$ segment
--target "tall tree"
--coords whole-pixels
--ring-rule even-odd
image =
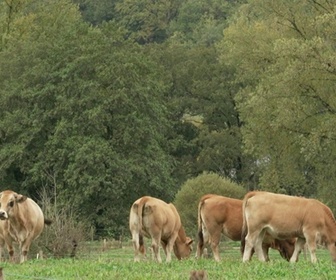
[[[170,201],[177,189],[171,176],[172,162],[166,147],[165,135],[169,124],[166,116],[167,112],[163,98],[167,88],[162,81],[162,68],[145,55],[142,48],[132,42],[124,40],[124,34],[112,23],[103,25],[99,28],[90,27],[82,21],[81,16],[76,6],[65,0],[58,1],[32,1],[24,14],[18,19],[17,26],[26,26],[25,32],[12,32],[5,49],[0,52],[0,125],[1,129],[0,140],[1,181],[15,183],[24,191],[32,194],[42,187],[50,188],[56,194],[59,203],[72,203],[82,216],[91,221],[96,227],[108,229],[117,236],[126,225],[129,207],[133,201],[141,195],[150,194]]]
[[[223,62],[237,67],[236,81],[243,86],[237,99],[240,113],[245,124],[243,132],[246,150],[258,158],[257,164],[263,168],[261,183],[263,188],[293,194],[319,197],[336,209],[335,199],[325,195],[336,182],[334,165],[335,155],[332,151],[336,148],[335,134],[332,128],[335,124],[336,100],[331,93],[335,91],[334,83],[335,77],[335,39],[332,34],[335,27],[335,1],[275,1],[264,5],[258,0],[252,0],[241,8],[234,21],[224,32],[225,36],[219,48]]]
[[[248,182],[252,171],[253,164],[248,157],[242,154],[241,145],[240,120],[236,110],[234,97],[237,90],[231,85],[232,74],[230,69],[218,63],[216,50],[214,46],[196,45],[188,45],[172,39],[165,44],[158,47],[163,51],[152,52],[154,57],[160,57],[159,63],[165,66],[171,84],[169,96],[167,98],[171,118],[175,128],[171,135],[171,142],[172,152],[177,161],[177,167],[175,175],[183,182],[188,178],[196,176],[204,171],[211,171],[231,178],[239,182]]]

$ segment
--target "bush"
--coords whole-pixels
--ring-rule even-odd
[[[198,204],[201,197],[206,194],[215,194],[233,198],[242,199],[246,192],[246,190],[241,186],[231,181],[230,179],[222,177],[217,174],[213,173],[203,173],[197,177],[192,179],[187,180],[182,186],[180,190],[177,194],[173,203],[176,207],[181,217],[182,222],[188,236],[196,236],[197,232],[197,220]]]
[[[32,254],[41,252],[42,250],[44,256],[50,256],[58,258],[63,257],[75,257],[79,245],[88,239],[89,228],[83,222],[79,222],[75,214],[71,210],[70,205],[67,207],[59,207],[51,202],[50,195],[49,197],[45,191],[41,195],[41,203],[45,218],[52,221],[51,225],[46,225],[42,234],[33,244],[32,250]]]

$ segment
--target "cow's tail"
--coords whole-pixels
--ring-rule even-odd
[[[45,218],[44,219],[44,224],[47,225],[51,225],[52,224],[52,220]]]
[[[139,202],[137,206],[138,206],[137,209],[138,225],[139,241],[139,251],[143,254],[145,254],[145,249],[144,238],[142,233],[143,223],[143,210],[147,201],[148,201],[148,197],[143,197]]]
[[[197,255],[196,255],[198,258],[202,256],[204,247],[205,246],[203,228],[203,223],[202,216],[201,211],[202,213],[202,208],[206,199],[212,195],[204,195],[200,200],[198,206],[198,240],[197,251]]]
[[[245,209],[249,199],[255,195],[257,193],[254,191],[250,192],[248,192],[245,196],[243,200],[242,210],[243,214],[243,222],[241,238],[241,251],[242,255],[244,253],[245,245],[245,241],[247,234],[248,230],[247,228],[247,224],[245,212]]]

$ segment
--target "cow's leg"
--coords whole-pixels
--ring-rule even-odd
[[[7,250],[9,255],[9,258],[11,262],[15,262],[14,255],[14,249],[12,243],[12,241],[11,240],[7,240],[6,243]]]
[[[167,243],[162,241],[161,244],[162,247],[166,256],[167,256]]]
[[[20,243],[20,250],[21,254],[20,259],[20,263],[22,263],[26,261],[27,261],[27,257],[30,247],[31,244],[33,240],[31,236],[27,237],[24,241]]]
[[[291,258],[290,257],[290,262],[293,263],[297,262],[298,260],[298,258],[299,254],[305,243],[305,239],[303,238],[297,238],[297,241],[295,242],[295,246],[293,254]]]
[[[267,256],[263,247],[263,241],[265,233],[265,230],[262,230],[257,236],[254,243],[255,244],[254,248],[259,260],[263,262],[266,262],[267,260]]]
[[[306,242],[308,246],[309,251],[311,256],[311,261],[312,263],[316,263],[317,262],[316,251],[316,236],[314,235],[310,235],[312,236],[305,236],[306,238]]]
[[[207,229],[203,223],[201,231],[198,232],[198,240],[196,256],[197,258],[201,258],[202,257],[204,252],[205,244],[207,244],[209,240],[209,234],[207,230]]]
[[[270,261],[269,256],[269,245],[262,243],[262,248],[263,254],[266,260],[266,261]]]
[[[0,241],[0,260],[2,263],[5,259],[4,258],[4,248],[5,242],[2,238]]]
[[[133,233],[132,231],[132,240],[134,251],[134,261],[137,262],[140,260],[139,255],[139,241],[138,243],[139,238],[139,234],[137,233]]]
[[[134,250],[134,260],[135,262],[139,262],[140,260],[139,251],[140,253],[140,246],[139,241],[140,237],[138,232],[132,232],[132,239]]]
[[[220,261],[219,246],[220,239],[221,235],[221,230],[216,230],[216,232],[213,232],[212,236],[211,234],[211,248],[213,252],[215,261],[219,262]]]
[[[160,242],[161,236],[157,237],[152,237],[152,247],[154,255],[155,260],[160,263],[162,262],[162,260],[160,254]]]
[[[252,255],[252,251],[254,247],[254,245],[258,236],[258,232],[256,232],[250,233],[250,232],[246,235],[245,240],[245,246],[243,256],[243,262],[246,262],[250,260]]]
[[[174,233],[170,236],[170,237],[167,243],[166,252],[166,262],[170,262],[171,260],[171,254],[173,250],[174,243],[175,243],[178,233],[178,232]]]
[[[29,249],[29,245],[31,244],[26,241],[20,244],[20,263],[22,263],[26,261],[27,261],[27,256]]]

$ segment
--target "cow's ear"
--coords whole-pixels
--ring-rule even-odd
[[[193,242],[193,240],[191,238],[187,237],[186,243],[187,245],[191,245]]]
[[[27,198],[27,196],[21,195],[17,195],[16,198],[17,203],[21,203],[25,201]]]

